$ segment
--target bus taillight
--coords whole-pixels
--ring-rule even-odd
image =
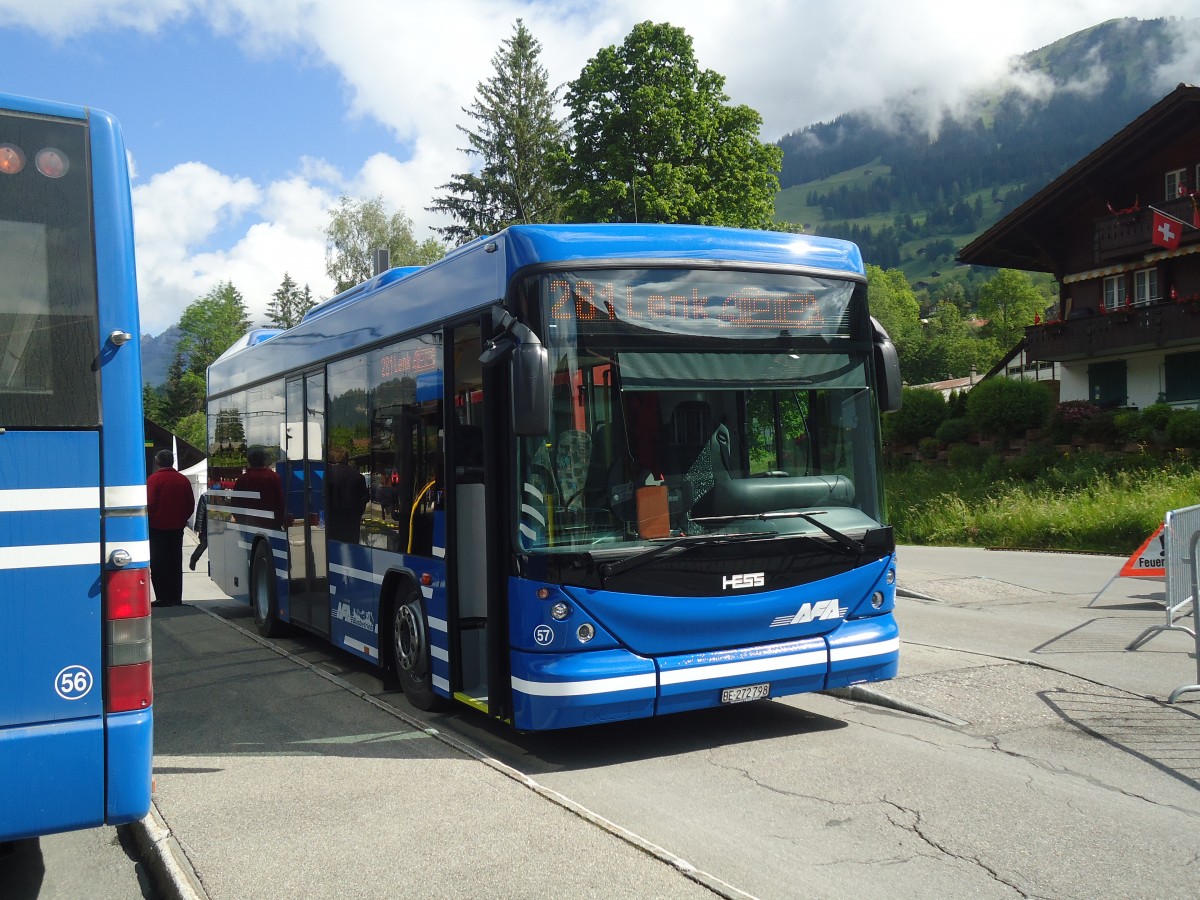
[[[150,592],[147,568],[117,570],[105,573],[106,645],[107,660],[106,683],[106,712],[116,712],[145,709],[152,705]]]

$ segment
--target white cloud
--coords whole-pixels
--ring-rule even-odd
[[[332,71],[345,88],[349,116],[375,120],[392,131],[396,148],[365,148],[359,171],[343,171],[297,147],[293,169],[265,186],[231,178],[199,163],[182,163],[135,189],[144,330],[155,333],[175,321],[185,305],[223,279],[233,280],[257,313],[285,271],[322,294],[332,290],[324,278],[324,227],[336,195],[382,196],[391,209],[403,207],[423,239],[437,220],[424,210],[443,183],[467,164],[459,130],[478,83],[492,75],[491,59],[519,16],[542,45],[541,60],[555,85],[573,80],[601,47],[619,43],[639,21],[669,22],[688,31],[700,65],[723,74],[731,102],[748,104],[762,113],[766,141],[854,109],[870,108],[902,93],[929,97],[933,109],[957,109],[970,89],[1008,72],[1011,58],[1113,17],[1177,15],[1177,4],[1163,0],[1031,0],[964,6],[955,0],[834,4],[821,0],[616,0],[405,0],[62,0],[52,5],[0,0],[0,25],[20,25],[61,40],[97,29],[155,30],[182,19],[238,44],[251,57],[301,58]],[[1193,79],[1200,57],[1192,48],[1182,66],[1162,72],[1163,82]]]
[[[99,0],[57,0],[51,3],[30,3],[23,0],[0,0],[0,26],[9,25],[24,26],[58,39],[74,37],[94,28],[131,28],[141,31],[153,31],[169,21],[186,15],[194,5],[193,0],[116,0],[110,3]]]

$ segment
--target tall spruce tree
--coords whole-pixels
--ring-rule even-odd
[[[552,179],[551,161],[561,148],[565,126],[553,113],[559,90],[550,88],[546,69],[537,61],[542,47],[520,20],[516,20],[512,36],[503,41],[492,59],[494,76],[477,84],[475,102],[463,110],[476,124],[474,128],[458,126],[470,146],[460,149],[479,165],[475,171],[457,174],[437,189],[448,192],[434,199],[428,211],[449,214],[457,223],[436,229],[450,242],[462,243],[485,234],[492,234],[512,224],[549,222],[561,219],[562,207]]]
[[[698,66],[690,37],[682,28],[647,21],[635,26],[622,45],[605,48],[589,60],[578,79],[570,83],[565,98],[572,115],[573,128],[560,179],[565,186],[568,213],[574,220],[671,222],[758,227],[770,226],[783,151],[758,140],[762,117],[747,105],[727,106],[723,76]]]
[[[273,326],[286,329],[292,327],[300,322],[306,312],[317,304],[307,283],[302,290],[286,271],[279,287],[273,294],[266,311],[268,322]]]

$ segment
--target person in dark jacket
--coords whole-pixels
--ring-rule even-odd
[[[191,555],[189,563],[189,569],[195,571],[197,563],[207,547],[207,491],[200,496],[197,503],[193,527],[198,539],[198,544]]]
[[[331,447],[329,453],[329,464],[326,471],[326,482],[328,493],[327,535],[330,540],[359,544],[361,522],[369,497],[369,492],[365,480],[360,472],[349,463],[349,454],[345,447]]]
[[[147,499],[151,580],[158,607],[182,605],[182,552],[183,532],[194,510],[195,503],[190,480],[174,468],[174,457],[171,451],[163,449],[157,452],[154,459],[156,470],[147,480]]]

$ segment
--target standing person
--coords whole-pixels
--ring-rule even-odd
[[[257,447],[249,450],[247,457],[248,469],[234,481],[234,492],[245,492],[252,496],[239,498],[239,502],[246,507],[262,512],[258,515],[252,514],[243,518],[246,523],[278,529],[283,529],[285,522],[285,501],[281,482],[277,473],[269,467],[265,450]]]
[[[349,463],[349,454],[346,447],[330,447],[325,481],[328,493],[328,503],[327,532],[329,539],[350,543],[359,543],[361,522],[369,497],[369,492],[362,474]]]
[[[183,532],[194,509],[195,502],[190,481],[174,468],[174,456],[170,450],[163,449],[157,452],[154,458],[156,470],[147,480],[147,499],[151,578],[157,606],[181,606],[183,585],[182,572],[182,550]]]
[[[198,538],[198,543],[189,560],[189,569],[195,571],[197,563],[207,546],[207,490],[200,497],[197,503],[194,524],[193,528]]]

